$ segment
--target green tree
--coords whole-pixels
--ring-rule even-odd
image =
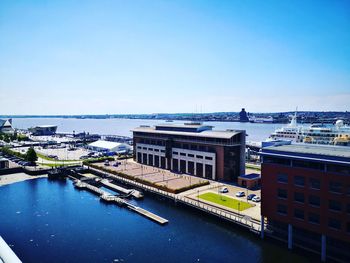
[[[36,153],[33,147],[31,147],[27,150],[26,157],[25,159],[30,162],[33,163],[36,161],[37,161],[38,158]]]
[[[4,136],[4,139],[3,139],[6,143],[10,143],[10,139],[8,135],[6,133]]]

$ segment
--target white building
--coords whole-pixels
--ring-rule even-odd
[[[125,153],[127,153],[131,151],[132,149],[133,148],[129,145],[125,143],[112,142],[110,141],[98,140],[88,145],[88,148],[94,151],[105,152]]]
[[[10,119],[4,120],[0,119],[0,132],[2,133],[13,134],[15,130],[14,129],[12,126],[12,119]]]

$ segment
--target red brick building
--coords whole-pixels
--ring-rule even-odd
[[[229,130],[223,131],[213,130],[212,126],[208,126],[197,123],[187,123],[183,124],[160,124],[153,127],[147,126],[136,127],[133,131],[134,158],[137,162],[178,172],[214,180],[233,181],[237,181],[237,177],[245,173],[245,131],[240,131]]]
[[[346,262],[350,262],[350,147],[329,146],[317,145],[293,144],[289,145],[271,146],[262,149],[262,183],[261,194],[262,198],[261,215],[268,220],[267,230],[273,236],[286,241],[290,249],[294,246],[320,253],[322,261],[326,261],[326,257]]]

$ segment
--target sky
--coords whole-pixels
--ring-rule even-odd
[[[250,112],[268,112],[293,111],[296,107],[303,111],[350,111],[350,1],[331,0],[307,1],[233,0],[229,1],[203,0],[166,1],[152,0],[111,1],[19,0],[0,0],[0,114],[97,114],[209,112],[238,111],[243,107]]]

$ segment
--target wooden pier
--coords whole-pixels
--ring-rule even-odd
[[[129,195],[137,199],[139,199],[143,198],[143,194],[141,192],[134,189],[127,189],[120,186],[114,184],[108,181],[107,179],[104,179],[100,181],[100,183],[108,188],[109,188],[118,192],[120,192],[126,195]]]
[[[76,187],[81,189],[85,188],[99,195],[101,199],[103,201],[116,203],[121,206],[125,206],[131,210],[145,217],[162,225],[167,224],[168,220],[163,218],[144,209],[140,207],[134,205],[128,202],[121,198],[104,191],[97,187],[89,184],[80,180],[76,180],[74,184],[75,186]]]

